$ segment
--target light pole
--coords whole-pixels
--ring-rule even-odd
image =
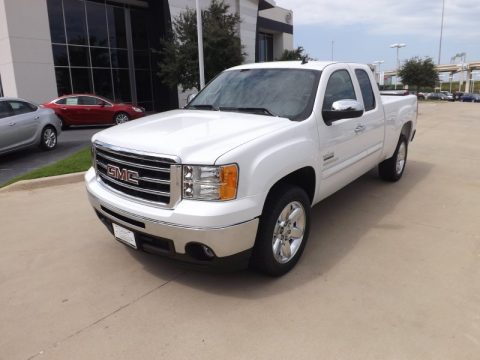
[[[373,62],[374,66],[375,65],[376,72],[378,76],[378,79],[377,79],[379,86],[381,82],[381,80],[380,82],[381,74],[381,70],[380,72],[381,64],[385,63],[384,62],[384,60],[378,60]]]
[[[449,92],[452,93],[452,85],[453,75],[451,72],[449,75],[449,80],[450,84],[449,88],[450,88]]]
[[[390,48],[396,48],[397,63],[397,67],[395,83],[395,90],[397,89],[398,77],[398,73],[400,66],[399,53],[399,49],[407,46],[403,43],[396,43],[391,45],[390,44]]]
[[[199,91],[205,87],[204,64],[203,43],[203,33],[202,22],[201,11],[199,3],[199,0],[196,0],[196,7],[197,29],[198,48],[199,66],[200,83],[200,87]]]
[[[446,0],[443,0],[442,5],[442,11],[440,35],[439,47],[438,60],[438,65],[442,64],[441,63],[441,55],[442,43],[443,33],[444,19],[445,1]]]

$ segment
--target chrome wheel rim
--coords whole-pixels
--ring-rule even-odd
[[[127,122],[129,120],[127,115],[125,114],[118,114],[116,117],[116,123],[119,124]]]
[[[45,130],[43,136],[44,144],[49,148],[53,148],[56,144],[56,135],[55,131],[49,128]]]
[[[397,156],[396,169],[397,174],[399,174],[402,172],[405,165],[406,155],[406,147],[405,142],[402,141],[402,142],[399,147]]]
[[[272,241],[272,249],[275,260],[279,263],[284,264],[290,261],[297,253],[302,243],[304,236],[306,224],[306,215],[305,210],[301,203],[297,201],[295,201],[286,205],[280,214],[275,225]]]

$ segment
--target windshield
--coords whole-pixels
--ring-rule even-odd
[[[306,119],[311,113],[321,72],[313,70],[295,69],[245,69],[226,71],[220,74],[187,105],[187,109],[215,110],[244,112],[283,117],[298,121]]]

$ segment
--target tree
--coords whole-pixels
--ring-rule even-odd
[[[309,59],[310,59],[308,54],[306,54],[304,49],[301,45],[295,49],[291,50],[285,49],[282,54],[280,58],[277,60],[282,61],[303,60],[304,58]]]
[[[159,63],[159,75],[168,86],[175,87],[180,84],[184,90],[195,88],[200,89],[199,78],[196,11],[192,9],[187,9],[174,19],[171,33],[161,41],[163,49],[159,51],[162,59]],[[241,21],[239,15],[228,13],[229,6],[221,0],[213,0],[207,10],[202,11],[203,38],[204,50],[205,78],[207,82],[220,72],[228,68],[242,63],[245,55],[238,33],[239,25]]]
[[[402,78],[402,84],[407,84],[413,86],[418,90],[419,87],[433,87],[438,80],[438,73],[433,62],[432,58],[428,57],[424,58],[415,57],[406,61],[397,74]]]

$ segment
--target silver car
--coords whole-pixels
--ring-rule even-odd
[[[34,145],[38,145],[45,150],[51,150],[55,148],[57,144],[57,138],[61,131],[61,121],[55,114],[53,110],[40,107],[22,99],[0,97],[0,154],[6,153]]]

